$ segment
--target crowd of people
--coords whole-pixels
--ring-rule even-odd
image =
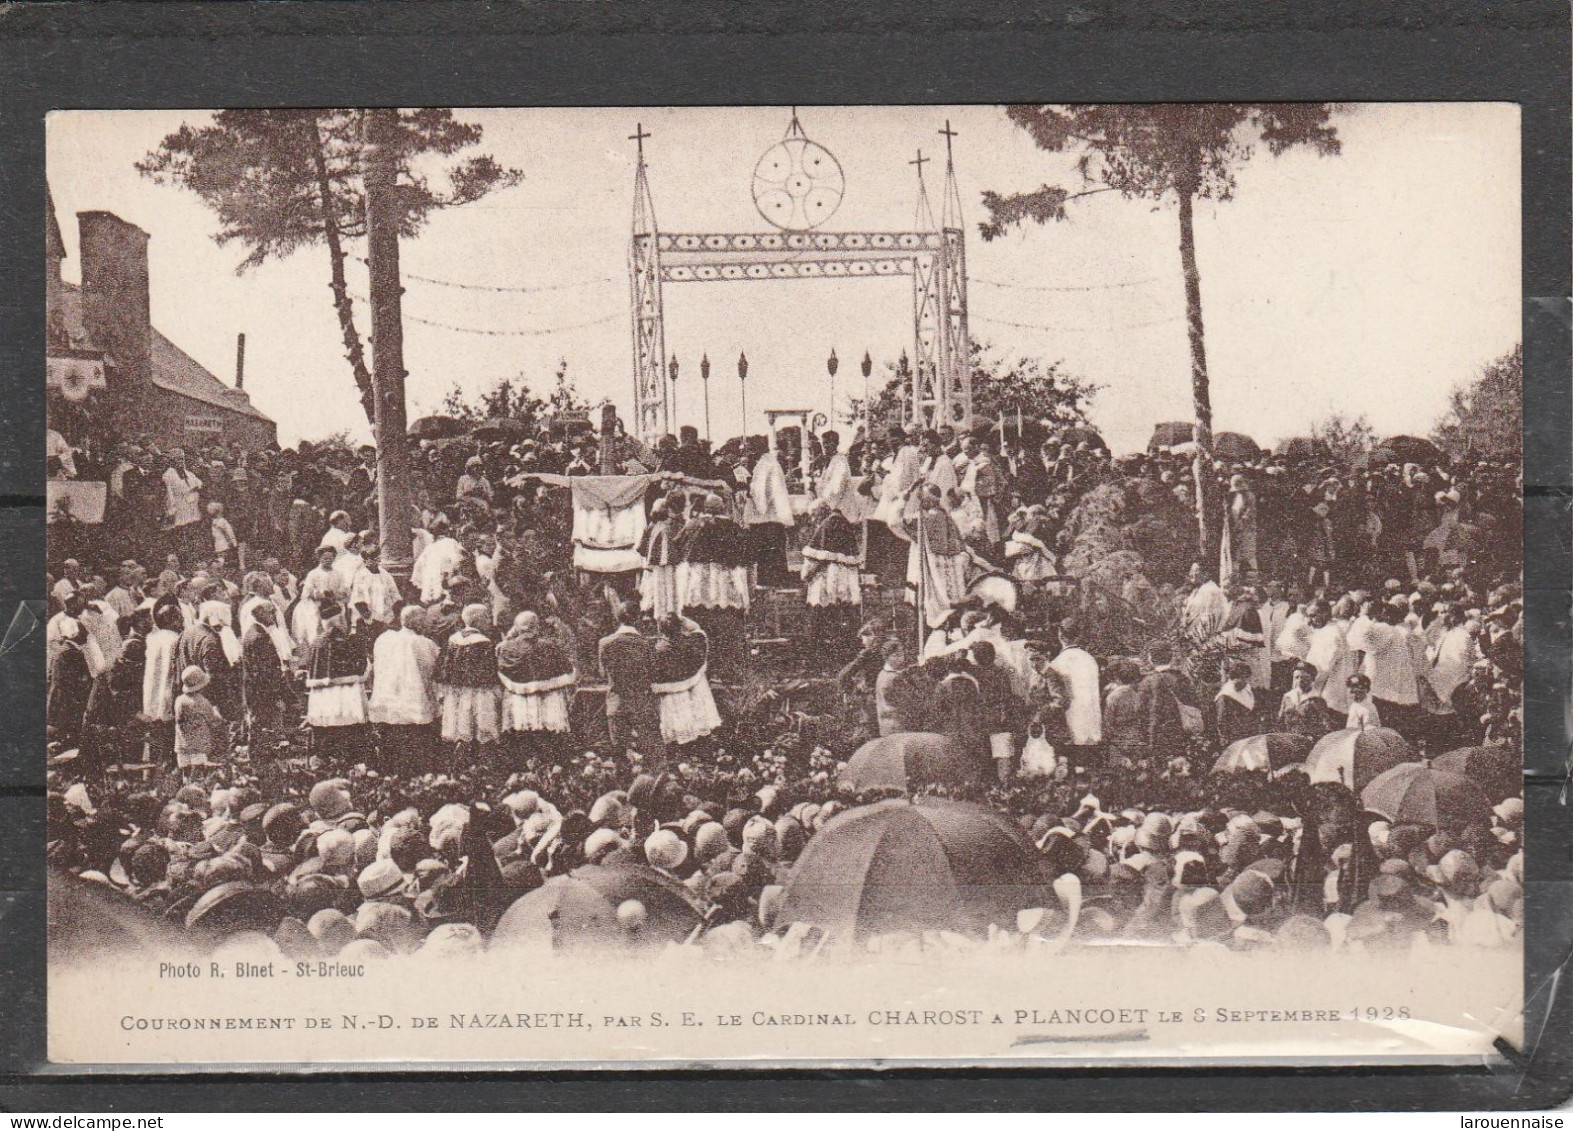
[[[103,524],[51,524],[48,628],[51,862],[195,933],[244,921],[288,952],[390,954],[436,945],[479,949],[520,897],[586,864],[643,866],[679,883],[703,920],[688,941],[745,950],[836,925],[777,921],[799,855],[834,816],[891,794],[846,785],[846,765],[866,741],[935,732],[969,772],[945,784],[909,783],[1006,813],[1043,863],[1045,905],[1004,926],[1011,937],[1352,948],[1515,941],[1522,924],[1522,802],[1500,790],[1457,818],[1390,819],[1366,809],[1353,783],[1319,780],[1293,766],[1246,774],[1210,773],[1222,750],[1264,734],[1391,733],[1418,757],[1522,742],[1521,489],[1512,464],[1422,455],[1350,466],[1314,449],[1207,461],[1164,448],[1117,458],[1086,428],[1013,434],[896,427],[843,448],[835,432],[740,438],[714,451],[690,427],[651,446],[585,431],[423,441],[417,449],[411,576],[396,579],[379,559],[375,448],[329,445],[257,452],[127,442],[65,462],[109,483]],[[1117,488],[1156,535],[1120,600],[1143,606],[1142,629],[1111,647],[1067,562],[1085,554],[1085,508],[1100,488]],[[610,516],[635,475],[635,545],[614,547],[576,513],[590,497]],[[633,900],[617,910],[629,944],[650,938],[646,909]],[[1195,492],[1208,501],[1214,541],[1198,555]],[[609,572],[583,569],[585,549],[626,556]],[[245,903],[260,922],[224,914]]]

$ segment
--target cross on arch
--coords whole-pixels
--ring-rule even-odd
[[[916,166],[919,177],[922,178],[922,166],[927,163],[932,159],[924,157],[921,149],[918,148],[916,158],[908,162],[909,165]]]
[[[650,132],[644,131],[642,127],[642,123],[636,123],[636,134],[628,136],[627,140],[632,140],[636,141],[638,159],[643,160],[643,141],[653,135]]]
[[[952,163],[953,157],[952,147],[953,139],[960,134],[952,129],[949,119],[947,118],[943,129],[937,131],[940,135],[944,136],[946,140],[947,158],[947,164]]]

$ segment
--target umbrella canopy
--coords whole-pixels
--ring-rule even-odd
[[[451,416],[433,415],[417,419],[408,427],[408,435],[417,440],[435,440],[449,438],[463,434],[467,429],[463,422]]]
[[[1328,455],[1327,445],[1323,441],[1306,436],[1284,438],[1274,448],[1275,455],[1286,460],[1300,460],[1323,459]]]
[[[1390,453],[1387,459],[1379,459],[1374,452],[1372,462],[1418,463],[1428,465],[1441,462],[1443,458],[1439,449],[1428,440],[1410,435],[1399,435],[1388,438],[1380,444],[1376,452]]]
[[[51,955],[99,962],[127,960],[138,955],[149,958],[179,954],[195,940],[176,925],[149,914],[146,906],[134,903],[128,895],[108,885],[91,883],[60,869],[52,872],[46,885],[48,945]]]
[[[1399,764],[1380,774],[1361,790],[1362,806],[1396,824],[1417,824],[1436,829],[1456,829],[1474,822],[1489,823],[1490,807],[1485,795],[1477,785],[1461,775],[1415,762]]]
[[[251,930],[271,932],[285,915],[284,902],[272,891],[241,881],[233,881],[217,885],[203,893],[187,913],[185,920],[186,928],[218,936]]]
[[[532,434],[530,427],[522,421],[507,417],[493,417],[485,420],[470,431],[471,435],[480,440],[499,440],[524,437]]]
[[[549,942],[556,950],[624,945],[629,940],[618,917],[618,906],[632,899],[642,904],[647,915],[639,939],[651,942],[683,941],[701,921],[701,914],[684,887],[674,879],[646,865],[583,865],[564,876],[556,876],[514,902],[503,915],[494,934],[494,946]]]
[[[1363,730],[1345,729],[1333,732],[1318,740],[1305,760],[1304,767],[1311,782],[1332,782],[1344,785],[1357,793],[1384,771],[1402,763],[1416,761],[1416,756],[1407,741],[1391,728],[1378,727]]]
[[[893,789],[904,791],[930,784],[961,785],[976,781],[980,775],[975,760],[956,750],[950,739],[944,735],[924,732],[910,732],[884,736],[866,743],[855,752],[840,777],[839,784],[852,790]]]
[[[979,937],[992,924],[1012,926],[1020,909],[1056,906],[1044,861],[1018,827],[1006,817],[982,805],[927,797],[884,801],[838,814],[808,842],[787,885],[777,923],[803,922],[859,938],[892,931],[950,930]]]
[[[1074,446],[1085,441],[1090,448],[1107,451],[1107,445],[1102,436],[1094,428],[1083,426],[1072,426],[1060,433],[1060,441]]]
[[[1305,760],[1313,746],[1313,740],[1307,736],[1278,732],[1259,735],[1236,741],[1224,750],[1212,768],[1212,773],[1242,773],[1280,770]]]
[[[1236,432],[1221,432],[1213,438],[1213,451],[1218,458],[1233,462],[1250,462],[1259,458],[1262,450],[1250,436]]]
[[[1194,440],[1194,425],[1190,422],[1178,421],[1180,422],[1164,422],[1156,425],[1148,444],[1148,451],[1154,451]]]
[[[1455,773],[1475,783],[1493,803],[1522,794],[1522,765],[1520,757],[1513,748],[1506,746],[1478,746],[1458,749],[1443,754],[1432,760],[1431,764],[1434,769]]]

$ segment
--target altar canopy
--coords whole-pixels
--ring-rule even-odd
[[[551,486],[568,488],[572,491],[573,515],[571,534],[574,568],[593,573],[615,573],[644,568],[645,560],[638,550],[647,524],[645,498],[652,484],[714,488],[722,486],[719,482],[696,479],[673,473],[603,476],[573,476],[533,473],[518,477]]]

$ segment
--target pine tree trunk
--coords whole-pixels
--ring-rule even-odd
[[[363,343],[354,322],[353,308],[348,291],[345,267],[346,257],[333,203],[332,188],[321,130],[316,117],[312,115],[313,153],[323,220],[324,236],[330,257],[330,287],[346,351],[368,422],[375,425],[375,398],[372,375],[367,366]]]
[[[397,174],[393,152],[398,110],[373,108],[364,113],[364,178],[373,352],[375,368],[374,422],[377,445],[377,489],[380,547],[384,568],[402,584],[409,580],[412,563],[412,498],[406,421],[405,380],[402,341],[402,287],[394,194]]]
[[[1198,526],[1198,550],[1203,567],[1210,573],[1209,563],[1212,541],[1208,520],[1211,493],[1212,416],[1201,303],[1199,275],[1196,261],[1193,216],[1195,179],[1186,177],[1177,187],[1179,202],[1180,252],[1185,290],[1187,326],[1191,359],[1191,374],[1195,421],[1195,439],[1197,451],[1193,461],[1193,470]]]

